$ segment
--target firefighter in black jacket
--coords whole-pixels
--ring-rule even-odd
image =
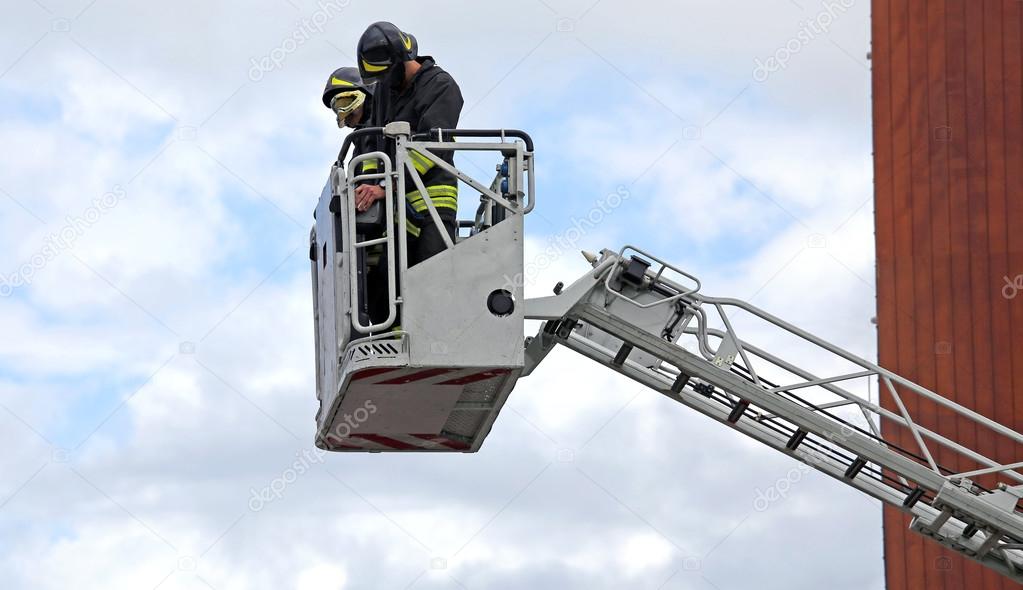
[[[419,57],[416,39],[387,21],[371,24],[360,39],[357,50],[361,78],[368,83],[375,81],[371,126],[383,126],[392,122],[409,122],[413,133],[424,133],[436,128],[453,129],[457,127],[463,101],[458,84],[428,56]],[[407,226],[410,266],[427,259],[446,248],[440,232],[445,230],[453,242],[457,232],[457,202],[458,190],[456,177],[413,150],[411,159],[442,221],[443,228],[438,228],[429,214],[425,201],[410,176],[406,173],[406,194]],[[385,196],[380,186],[363,186],[356,189],[356,207],[364,211],[376,200]],[[449,164],[453,164],[453,154],[449,152],[435,154]]]

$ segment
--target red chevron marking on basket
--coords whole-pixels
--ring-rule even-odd
[[[383,381],[376,382],[375,385],[401,385],[445,374],[453,371],[453,369],[443,368],[437,368],[433,369],[429,369]]]
[[[358,372],[352,377],[352,381],[360,380],[375,376],[377,375],[394,371],[397,368],[377,368],[373,369],[366,369]]]
[[[477,373],[441,382],[440,385],[464,385],[504,375],[510,372],[506,369],[496,369]]]
[[[420,450],[420,447],[392,438],[374,434],[353,434],[351,438],[360,438],[380,445],[399,450]]]
[[[455,450],[465,450],[469,448],[469,445],[460,441],[437,435],[423,434],[411,434],[411,436],[442,445]]]

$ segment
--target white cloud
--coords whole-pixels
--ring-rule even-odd
[[[347,584],[347,578],[345,570],[339,567],[328,564],[319,564],[311,567],[301,572],[295,585],[298,590],[322,590],[326,589],[339,590],[345,588]]]
[[[748,556],[765,588],[831,584],[835,567],[864,571],[847,588],[880,584],[879,510],[852,495],[833,502],[839,483],[807,477],[784,503],[747,519],[756,491],[789,471],[793,463],[566,351],[556,351],[515,393],[481,453],[471,456],[332,456],[310,469],[260,512],[249,510],[250,493],[278,477],[311,442],[314,411],[311,316],[304,244],[312,206],[340,138],[317,98],[325,74],[345,60],[362,26],[382,15],[357,1],[258,83],[247,80],[252,58],[268,54],[318,9],[311,0],[256,7],[246,4],[97,2],[64,33],[52,32],[15,64],[19,55],[62,17],[72,17],[88,3],[45,1],[3,7],[4,35],[0,36],[0,91],[15,97],[0,126],[0,187],[42,218],[42,224],[0,192],[0,273],[17,269],[64,221],[119,184],[129,195],[0,307],[0,399],[18,418],[0,408],[0,441],[7,447],[0,488],[0,540],[13,549],[0,559],[0,573],[12,588],[159,588],[400,587],[503,587],[686,587],[693,579],[671,575],[686,558],[703,558],[701,573],[723,587],[748,584],[749,572],[729,567],[733,555]],[[806,16],[785,2],[745,7],[741,16],[730,3],[654,2],[627,8],[606,0],[556,34],[559,18],[579,18],[589,2],[527,3],[495,25],[492,12],[447,0],[430,8],[405,3],[383,15],[404,23],[462,84],[474,126],[535,126],[544,202],[529,226],[527,262],[535,259],[601,196],[633,178],[686,131],[681,116],[705,125],[748,83],[754,57],[775,50]],[[753,296],[757,303],[870,355],[873,336],[865,317],[872,308],[872,269],[870,205],[856,211],[869,192],[866,81],[858,67],[826,41],[808,47],[769,83],[751,87],[695,140],[680,141],[621,208],[539,266],[526,291],[536,296],[588,269],[576,252],[634,241],[670,248],[682,217],[706,245],[735,233],[764,239],[728,268],[700,261],[695,269],[713,294]],[[833,39],[857,55],[865,49],[866,2],[838,24]],[[786,217],[698,146],[702,143],[809,225],[773,223]],[[113,413],[65,462],[21,420],[49,436],[64,429],[75,444]],[[812,558],[788,550],[808,537],[830,550]],[[848,527],[851,548],[824,544],[832,527]],[[808,230],[827,236],[827,251],[805,249]],[[660,15],[660,28],[630,17],[634,11]],[[690,269],[687,252],[658,252]],[[598,178],[581,193],[566,179]],[[704,555],[742,521],[724,547]],[[799,250],[799,262],[777,271]]]

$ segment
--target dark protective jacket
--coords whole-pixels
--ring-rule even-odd
[[[374,96],[372,126],[383,126],[388,123],[402,121],[410,123],[412,134],[425,133],[435,128],[456,129],[463,104],[463,99],[458,85],[448,73],[436,65],[432,57],[425,56],[416,59],[422,66],[404,91],[379,87],[387,81],[380,82]],[[416,152],[411,152],[411,158],[441,218],[454,219],[457,213],[457,181],[455,177]],[[427,207],[410,174],[406,173],[406,199],[410,209],[408,232],[418,237],[421,225],[429,219]],[[453,152],[434,154],[453,166]],[[393,141],[384,151],[394,156]]]
[[[371,152],[377,150],[377,144],[372,137],[360,137],[353,142],[352,157]],[[361,122],[354,128],[357,129],[373,125],[373,95],[371,94],[367,99],[363,106],[364,112]],[[380,168],[378,160],[366,160],[360,166],[356,174],[376,173]],[[362,184],[370,182],[376,185],[377,181],[363,181],[358,184]]]

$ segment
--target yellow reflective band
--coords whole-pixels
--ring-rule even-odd
[[[422,154],[415,150],[410,149],[408,152],[415,168],[420,174],[424,174],[433,168],[436,164],[431,160]]]
[[[457,209],[457,187],[446,185],[440,185],[427,187],[428,193],[436,207],[444,207]],[[406,194],[406,198],[416,211],[419,212],[426,209],[426,205],[419,191],[413,191]]]
[[[435,208],[444,208],[457,210],[457,200],[458,190],[456,186],[446,185],[434,185],[426,188]],[[420,192],[417,190],[406,194],[406,198],[415,212],[420,213],[427,210],[428,208]]]
[[[371,64],[367,61],[363,60],[362,64],[364,69],[368,72],[380,72],[388,69],[389,65],[384,65],[380,66]]]
[[[331,81],[332,85],[341,86],[356,86],[351,82],[334,77],[333,76]]]
[[[458,190],[456,186],[446,185],[435,185],[427,187],[428,195],[432,197],[442,196],[457,197],[458,193]],[[407,192],[406,196],[410,201],[421,200],[421,193],[416,189],[415,191]]]
[[[457,200],[450,197],[436,197],[431,199],[435,209],[452,209],[457,210]],[[428,210],[428,207],[425,201],[420,200],[412,203],[412,207],[418,214]]]
[[[364,171],[377,170],[379,167],[377,160],[367,160],[362,163]]]
[[[400,33],[403,43],[407,51],[412,49],[412,42],[411,38],[404,33]]]
[[[410,221],[406,220],[406,232],[414,237],[419,237],[421,230]]]

